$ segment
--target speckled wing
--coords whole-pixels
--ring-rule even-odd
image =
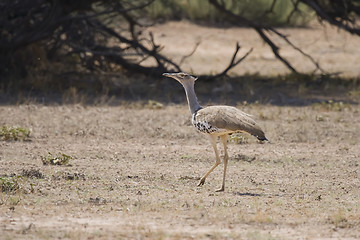
[[[219,132],[223,131],[236,132],[246,132],[256,137],[260,140],[267,140],[264,133],[254,120],[249,115],[234,107],[228,106],[210,106],[199,110],[196,114],[196,122],[203,122],[207,123],[214,128],[217,128]]]

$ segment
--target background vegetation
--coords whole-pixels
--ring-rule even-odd
[[[227,8],[231,9],[235,13],[253,21],[255,20],[268,23],[275,26],[306,26],[308,22],[314,18],[314,14],[304,5],[298,6],[301,8],[301,12],[294,12],[292,16],[293,4],[290,0],[279,0],[275,2],[266,0],[241,1],[225,0],[224,2]],[[186,19],[193,21],[213,24],[226,23],[226,15],[218,11],[212,4],[207,1],[175,0],[173,1],[163,0],[157,0],[147,8],[149,16],[150,17],[155,20],[179,20]]]
[[[232,0],[220,1],[213,0],[203,1],[178,0],[174,1],[164,0],[138,0],[134,1],[124,0],[109,1],[105,0],[75,1],[60,0],[55,2],[43,0],[5,0],[0,3],[0,79],[1,102],[8,101],[9,96],[21,97],[28,95],[42,96],[45,92],[60,97],[56,99],[66,99],[70,96],[76,97],[79,92],[85,91],[90,94],[99,95],[107,95],[113,88],[108,83],[109,79],[115,78],[125,82],[132,81],[134,74],[147,76],[146,81],[152,81],[149,76],[159,77],[163,71],[181,71],[181,64],[172,60],[161,52],[162,48],[152,34],[143,35],[144,30],[153,25],[164,21],[187,19],[196,23],[220,26],[252,27],[271,49],[276,58],[295,74],[300,72],[279,52],[280,48],[274,40],[276,37],[282,39],[286,44],[306,57],[316,68],[318,74],[328,75],[310,54],[305,53],[275,27],[288,26],[305,27],[308,22],[316,18],[341,28],[353,34],[359,35],[360,31],[357,24],[360,9],[358,1],[279,0],[267,1],[263,0],[245,1],[236,1]],[[205,78],[209,80],[228,75],[227,71],[242,61],[236,61],[239,49],[235,50],[231,64],[221,73],[210,73]],[[150,61],[153,65],[145,65],[145,61]]]

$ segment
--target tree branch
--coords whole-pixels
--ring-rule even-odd
[[[279,54],[279,47],[273,43],[270,39],[270,38],[267,37],[262,28],[260,28],[256,27],[255,29],[261,37],[271,48],[275,56],[286,65],[288,69],[295,73],[298,73],[294,67],[284,58]]]
[[[267,26],[263,26],[253,22],[241,16],[237,15],[230,11],[225,8],[225,6],[218,3],[217,0],[209,0],[209,2],[213,5],[219,10],[223,12],[228,16],[231,17],[231,22],[239,26],[239,22],[246,23],[248,26],[253,28],[260,36],[271,48],[275,56],[282,62],[287,66],[287,68],[291,70],[292,72],[297,73],[296,69],[284,58],[279,54],[279,47],[272,42],[270,38],[268,38],[264,32],[264,30],[271,30],[272,28]]]
[[[320,70],[323,74],[330,74],[323,69],[322,69],[318,62],[314,60],[311,56],[303,51],[298,47],[293,44],[288,38],[287,36],[281,33],[274,29],[271,29],[272,33],[273,32],[286,41],[291,47],[299,52],[304,56],[306,57],[316,66],[316,70]]]
[[[236,66],[246,58],[253,50],[253,48],[250,49],[244,56],[237,60],[236,59],[237,54],[241,47],[240,46],[238,42],[236,44],[236,48],[231,60],[228,66],[220,73],[211,77],[216,78],[226,76],[228,71]]]
[[[300,1],[312,8],[317,14],[317,15],[331,24],[336,26],[349,32],[360,36],[360,28],[354,28],[350,27],[346,24],[342,23],[341,21],[337,20],[336,19],[337,16],[332,17],[322,9],[316,1],[310,0],[302,0]]]
[[[167,69],[164,65],[164,64],[168,64],[176,69],[173,71],[181,71],[181,68],[175,63],[162,55],[158,54],[154,48],[151,50],[148,49],[143,45],[139,42],[134,40],[130,40],[122,36],[113,30],[105,26],[100,23],[96,23],[100,26],[98,27],[103,30],[112,36],[116,38],[121,42],[126,43],[130,45],[135,49],[139,49],[146,54],[147,54],[153,57],[157,62],[161,68],[166,69]]]
[[[180,61],[179,64],[179,66],[181,66],[185,60],[186,59],[193,55],[196,51],[201,42],[202,41],[198,41],[198,43],[197,41],[192,51],[188,54],[183,56]]]

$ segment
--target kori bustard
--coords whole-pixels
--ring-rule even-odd
[[[197,78],[187,73],[180,72],[178,73],[163,73],[163,76],[169,77],[174,79],[181,83],[185,90],[186,95],[191,114],[192,114],[192,123],[199,131],[208,135],[209,137],[215,153],[216,161],[209,171],[203,176],[198,184],[199,187],[204,184],[207,177],[221,162],[216,144],[217,138],[219,137],[224,147],[224,163],[223,180],[221,188],[216,191],[220,192],[225,190],[225,180],[228,161],[227,140],[229,134],[240,132],[246,132],[256,137],[261,141],[267,140],[263,131],[251,117],[251,116],[232,106],[222,106],[224,105],[215,106],[201,107],[197,99],[194,88],[194,85]]]

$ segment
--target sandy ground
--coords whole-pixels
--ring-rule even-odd
[[[183,57],[191,53],[198,41],[200,44],[194,54],[188,58],[186,58],[181,66],[184,71],[188,71],[198,75],[203,74],[218,73],[224,70],[228,65],[235,50],[236,41],[240,43],[241,49],[238,56],[243,56],[249,49],[253,48],[253,52],[238,66],[230,71],[230,74],[258,74],[267,76],[288,73],[290,72],[283,63],[276,59],[270,48],[265,44],[254,30],[242,28],[225,28],[205,27],[182,21],[183,22],[171,22],[148,29],[153,33],[156,43],[163,47],[162,53],[179,63]],[[305,52],[313,57],[327,73],[341,73],[341,76],[348,77],[355,77],[359,76],[360,72],[359,64],[360,60],[360,42],[359,38],[329,25],[320,26],[319,24],[314,23],[311,28],[288,28],[278,29],[278,31],[287,36],[290,41]],[[307,58],[292,48],[283,40],[270,33],[270,36],[280,49],[280,54],[285,58],[300,72],[309,73],[315,70],[314,64]]]
[[[229,148],[230,159],[225,192],[219,194],[213,191],[221,186],[222,164],[211,174],[203,187],[195,187],[201,176],[210,168],[214,161],[213,151],[206,137],[194,130],[190,123],[190,117],[186,106],[167,106],[156,110],[145,107],[83,107],[79,105],[58,106],[22,105],[0,107],[1,116],[0,125],[27,127],[32,131],[30,141],[0,141],[0,177],[23,176],[19,179],[20,189],[14,193],[0,193],[0,239],[237,239],[360,239],[360,174],[359,159],[360,155],[359,134],[359,105],[346,105],[337,112],[329,106],[285,107],[257,105],[238,106],[247,112],[256,116],[271,142],[262,145],[248,135],[235,136],[230,139]],[[49,153],[73,155],[70,166],[43,165],[41,159]]]

